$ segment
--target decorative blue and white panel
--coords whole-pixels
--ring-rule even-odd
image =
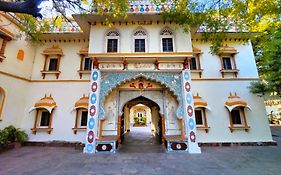
[[[84,153],[95,153],[96,147],[96,142],[98,127],[98,119],[99,101],[100,85],[101,73],[99,70],[94,68],[91,73],[91,89],[89,99],[88,115],[87,130],[86,140],[85,144]]]
[[[191,74],[189,69],[186,69],[182,71],[182,89],[183,99],[184,117],[183,115],[184,129],[185,137],[188,138],[188,149],[189,153],[201,153],[201,150],[196,141],[196,123],[195,118],[194,105],[193,96],[191,90]]]
[[[167,141],[167,151],[170,152],[187,152],[188,150],[188,143],[187,141],[183,141],[179,140],[177,141]]]
[[[115,153],[116,147],[115,141],[109,141],[105,142],[100,141],[96,142],[96,153]]]

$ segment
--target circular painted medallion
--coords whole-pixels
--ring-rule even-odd
[[[190,92],[189,94],[186,94],[186,100],[187,104],[191,104],[192,100]]]
[[[88,142],[91,143],[93,142],[94,138],[94,132],[93,131],[89,131],[88,134]]]
[[[189,105],[187,108],[187,110],[188,116],[192,117],[193,113],[193,108]]]
[[[88,124],[89,129],[94,129],[95,123],[95,119],[94,118],[90,118]]]
[[[177,149],[181,149],[181,144],[177,144],[176,147]]]
[[[190,138],[191,142],[195,142],[196,138],[195,134],[192,130],[190,133]]]
[[[188,92],[190,92],[191,87],[189,82],[186,82],[185,85],[185,90]]]
[[[97,71],[93,71],[92,78],[93,81],[97,81],[98,77],[98,72]]]
[[[189,73],[188,72],[184,72],[184,77],[185,81],[188,81],[189,79]]]
[[[188,122],[189,126],[189,129],[192,130],[194,129],[195,125],[195,123],[193,119],[191,117]]]
[[[107,148],[107,146],[105,145],[104,146],[103,144],[102,149],[104,152]]]
[[[96,92],[97,88],[97,84],[98,83],[94,82],[92,84],[92,92]]]
[[[96,114],[96,108],[93,104],[90,108],[90,115],[93,116]]]
[[[91,96],[91,104],[95,104],[97,99],[96,94],[93,93]]]
[[[88,152],[93,152],[94,147],[93,146],[92,144],[87,144],[87,149],[86,147],[87,151]]]

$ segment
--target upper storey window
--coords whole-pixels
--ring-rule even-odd
[[[137,30],[134,34],[133,36],[134,40],[134,51],[137,52],[146,52],[147,50],[147,43],[146,45],[147,39],[147,35],[145,31],[143,30]]]
[[[45,76],[50,74],[54,74],[58,80],[58,78],[60,73],[61,73],[59,69],[60,67],[60,62],[61,58],[63,55],[62,49],[57,45],[54,45],[50,48],[46,48],[43,52],[42,54],[45,56],[44,66],[42,71],[41,72],[44,80],[45,78]]]
[[[236,59],[235,57],[238,52],[237,51],[234,47],[231,47],[227,45],[225,45],[219,49],[219,55],[221,62],[221,68],[220,73],[221,71],[222,77],[228,76],[226,77],[233,77],[233,76],[237,78],[237,77],[239,70],[237,68],[236,63]]]
[[[85,57],[84,59],[83,70],[87,71],[88,69],[90,72],[91,69],[92,61],[90,57]]]
[[[120,34],[116,31],[110,31],[106,34],[107,42],[107,49],[106,49],[108,53],[111,53],[118,52],[118,48],[119,38]]]
[[[173,52],[174,50],[173,38],[173,34],[172,31],[168,29],[163,29],[165,30],[162,30],[160,34],[161,38],[161,43],[162,47],[161,47],[163,52]]]
[[[232,68],[231,58],[229,57],[222,57],[223,65],[223,69],[226,70],[231,70]]]
[[[50,58],[49,63],[48,71],[57,71],[58,67],[58,58]]]

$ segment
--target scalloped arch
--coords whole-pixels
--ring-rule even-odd
[[[104,103],[106,98],[115,88],[130,81],[136,80],[138,78],[142,77],[150,81],[151,81],[155,82],[168,89],[169,92],[174,96],[175,96],[178,103],[177,117],[182,119],[183,114],[182,103],[181,82],[181,75],[177,73],[141,73],[137,72],[119,73],[114,73],[108,72],[110,73],[104,73],[102,77],[101,82],[100,100],[99,107],[100,105],[99,116],[100,118],[104,118]]]

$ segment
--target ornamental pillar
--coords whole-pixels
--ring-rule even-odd
[[[196,141],[196,125],[195,116],[194,105],[193,96],[191,90],[191,74],[189,69],[184,69],[182,72],[182,87],[184,115],[183,117],[184,131],[185,137],[188,138],[188,147],[189,153],[201,153],[201,149]]]
[[[96,153],[96,141],[98,129],[98,121],[99,99],[100,89],[101,73],[99,69],[98,68],[98,64],[95,59],[95,61],[93,63],[93,67],[91,71],[91,88],[89,98],[88,114],[87,129],[86,140],[84,149],[84,153]]]

